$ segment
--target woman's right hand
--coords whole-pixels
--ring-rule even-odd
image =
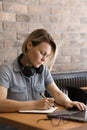
[[[37,101],[36,102],[36,108],[41,110],[45,110],[51,108],[53,105],[54,107],[54,100],[56,99],[52,98],[44,98],[42,99],[41,99]]]

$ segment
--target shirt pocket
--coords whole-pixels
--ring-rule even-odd
[[[27,91],[25,87],[21,87],[23,88],[10,88],[10,90],[8,92],[8,98],[16,100],[24,101],[27,100],[28,96],[27,98]]]
[[[34,89],[35,91],[35,99],[38,100],[36,99],[41,99],[42,98],[40,94],[40,93],[44,94],[45,92],[45,87],[43,85],[39,84],[38,83]]]

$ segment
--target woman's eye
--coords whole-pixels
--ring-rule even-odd
[[[41,54],[45,56],[47,54],[45,52],[41,52]]]
[[[48,57],[51,55],[49,53],[48,56],[46,52],[41,52],[40,51],[41,55]]]

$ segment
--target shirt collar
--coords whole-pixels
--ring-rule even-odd
[[[21,70],[18,63],[18,57],[14,60],[13,65],[13,70],[17,72],[21,71]]]

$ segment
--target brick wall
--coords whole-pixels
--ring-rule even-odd
[[[58,45],[58,55],[54,66],[52,71],[53,73],[62,72],[86,71],[87,69],[87,0],[0,0],[0,65],[4,63],[7,63],[13,61],[16,57],[16,56],[20,54],[21,50],[22,43],[28,33],[29,33],[35,29],[39,28],[43,28],[48,30],[53,36]]]

